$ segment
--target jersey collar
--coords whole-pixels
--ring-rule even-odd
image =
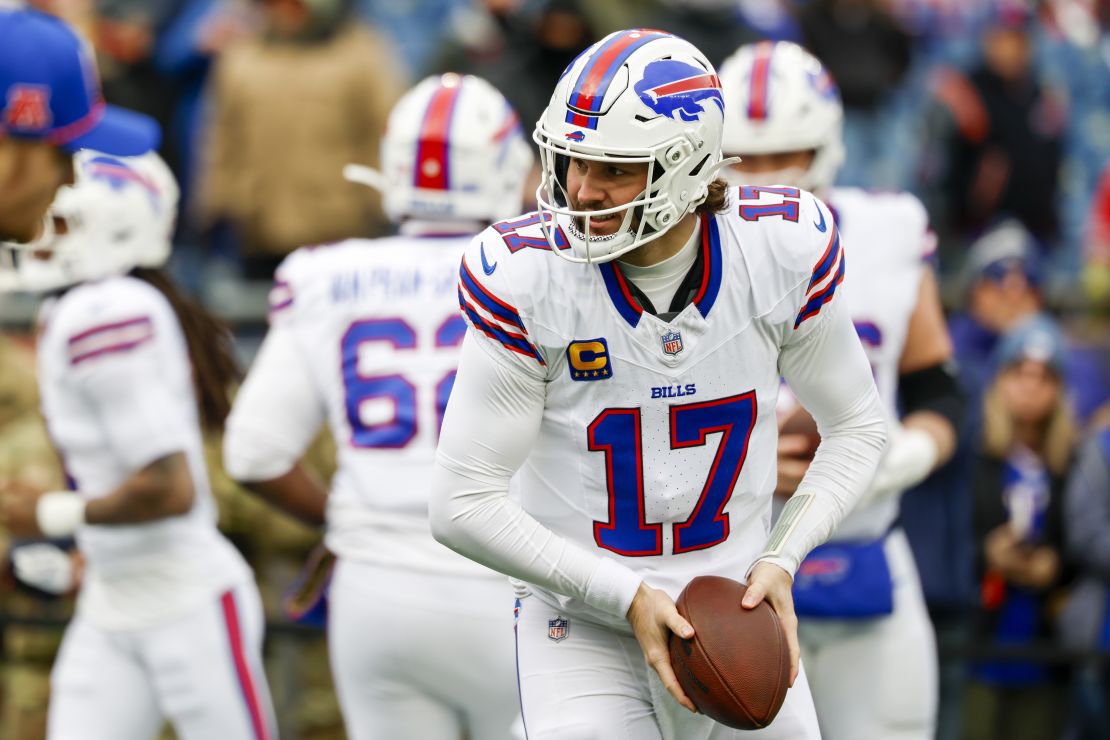
[[[701,249],[697,258],[677,292],[670,313],[674,316],[691,303],[695,304],[703,318],[707,318],[719,294],[723,273],[723,259],[716,214],[701,218]],[[647,300],[623,274],[616,259],[598,265],[608,295],[617,312],[632,328],[636,328],[644,311],[644,306]]]

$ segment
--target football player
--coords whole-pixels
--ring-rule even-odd
[[[792,691],[765,737],[817,738],[814,708],[799,667],[790,581],[803,556],[828,536],[870,481],[886,439],[874,380],[837,289],[846,269],[832,215],[813,195],[793,187],[732,189],[718,178],[724,101],[715,70],[696,47],[664,31],[636,30],[612,33],[580,54],[563,73],[533,136],[541,151],[540,211],[491,226],[469,245],[460,268],[459,297],[469,324],[454,392],[442,427],[430,513],[436,539],[518,581],[518,666],[525,726],[531,738],[737,738],[743,735],[694,712],[669,663],[667,636],[693,634],[672,601],[693,577],[709,573],[748,582],[745,608],[767,600],[779,615],[790,650]],[[769,533],[780,372],[788,378],[825,434],[813,465],[776,529]]]
[[[231,406],[225,391],[236,375],[228,333],[201,308],[182,296],[159,268],[168,259],[179,190],[157,153],[123,160],[85,149],[75,157],[76,185],[61,189],[49,212],[51,229],[32,245],[0,244],[0,290],[30,290],[52,294],[40,315],[37,358],[43,417],[65,467],[70,490],[43,492],[24,487],[0,489],[0,519],[16,536],[75,537],[86,564],[74,619],[69,624],[51,676],[48,740],[106,740],[155,738],[167,719],[182,740],[221,738],[259,740],[277,736],[261,659],[264,622],[261,601],[251,573],[238,551],[219,533],[203,455],[201,428],[220,428]]]
[[[890,442],[871,487],[827,543],[802,563],[794,591],[802,650],[824,737],[831,740],[932,739],[937,699],[937,661],[935,641],[908,541],[896,524],[900,495],[952,456],[960,408],[959,390],[950,366],[953,351],[944,320],[935,276],[927,261],[936,245],[923,206],[913,195],[831,187],[844,153],[841,135],[843,113],[837,88],[820,62],[797,44],[765,42],[742,47],[721,66],[721,81],[727,103],[723,142],[724,154],[742,157],[729,171],[729,178],[746,185],[784,184],[811,189],[824,199],[843,238],[852,269],[842,287],[846,307],[870,361],[890,427]],[[785,497],[795,493],[809,466],[805,438],[780,436],[777,491]]]
[[[428,527],[427,508],[440,422],[453,383],[465,324],[459,313],[456,272],[463,249],[481,228],[521,209],[524,182],[534,159],[515,113],[501,94],[480,78],[450,74],[426,79],[396,103],[382,145],[383,173],[349,167],[349,176],[381,188],[387,213],[400,227],[400,236],[371,241],[355,240],[296,251],[280,265],[271,297],[271,326],[234,406],[225,437],[225,463],[231,475],[272,502],[310,522],[327,524],[325,542],[338,556],[328,600],[328,634],[332,668],[348,734],[354,740],[507,739],[519,713],[512,654],[512,591],[503,576],[462,558],[433,540]],[[325,420],[338,444],[338,468],[328,492],[297,462]]]

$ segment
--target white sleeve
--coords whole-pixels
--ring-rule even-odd
[[[867,489],[874,475],[886,442],[886,423],[870,367],[843,301],[835,301],[828,314],[804,340],[784,346],[780,358],[780,370],[795,394],[817,423],[822,440],[797,492],[786,505],[759,560],[772,561],[792,574],[811,549],[826,540]]]
[[[544,379],[497,360],[471,328],[464,340],[458,373],[443,424],[437,456],[436,476],[429,508],[432,531],[437,540],[461,554],[491,568],[558,593],[577,598],[613,616],[624,618],[642,579],[631,570],[613,560],[588,551],[549,530],[508,497],[509,480],[526,459],[536,439],[543,414],[546,391]]]
[[[186,449],[195,431],[184,417],[176,418],[168,410],[181,408],[178,391],[168,379],[167,355],[159,350],[158,343],[167,339],[155,335],[157,331],[168,332],[169,326],[158,326],[148,315],[126,322],[143,328],[140,338],[107,350],[94,350],[86,355],[75,355],[71,348],[71,380],[95,415],[112,449],[129,470],[138,470],[158,459]],[[188,362],[187,357],[181,357],[180,362]]]
[[[301,457],[326,418],[326,408],[290,327],[276,323],[268,331],[251,368],[235,399],[231,413],[227,421],[223,443],[223,460],[226,471],[233,479],[241,481],[266,481],[280,476],[289,471]]]

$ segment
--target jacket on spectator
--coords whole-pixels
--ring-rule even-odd
[[[1051,598],[1064,577],[1060,574],[1045,590],[1013,585],[988,569],[983,556],[983,544],[991,530],[1014,522],[1016,507],[1009,494],[1018,494],[1017,489],[1035,487],[1029,480],[1015,480],[1014,469],[1021,466],[1020,461],[999,459],[986,453],[979,454],[972,482],[976,542],[980,545],[978,552],[978,569],[981,579],[981,618],[978,630],[978,637],[1002,645],[1022,645],[1052,638]],[[1062,554],[1064,549],[1063,512],[1064,478],[1046,469],[1047,499],[1042,508],[1035,508],[1027,541],[1030,546],[1048,546]],[[1040,665],[1020,662],[979,663],[974,670],[980,679],[993,683],[1020,685],[1045,680],[1049,675]]]
[[[301,246],[379,233],[384,222],[376,191],[344,180],[341,171],[347,162],[377,166],[380,140],[390,108],[398,97],[402,78],[385,43],[367,28],[352,22],[328,39],[311,44],[258,38],[228,49],[218,62],[208,90],[212,107],[198,195],[202,228],[229,222],[240,237],[244,255],[281,255]]]

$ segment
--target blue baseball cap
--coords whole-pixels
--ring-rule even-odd
[[[1034,238],[1020,222],[1012,218],[999,223],[975,241],[970,247],[964,267],[964,277],[965,287],[970,289],[975,282],[982,279],[1000,281],[1011,272],[1022,272],[1031,286],[1036,287],[1040,284],[1040,268],[1039,249]]]
[[[1056,323],[1047,315],[1042,314],[1031,317],[1013,328],[1003,336],[996,349],[994,358],[997,370],[1001,370],[1014,364],[1027,360],[1039,362],[1047,366],[1059,376],[1063,376],[1067,366],[1068,349],[1066,339]]]
[[[161,136],[158,124],[151,117],[104,104],[95,63],[88,47],[66,23],[52,16],[29,9],[0,9],[0,137],[45,140],[70,153],[86,147],[119,157],[143,154],[158,146]]]

